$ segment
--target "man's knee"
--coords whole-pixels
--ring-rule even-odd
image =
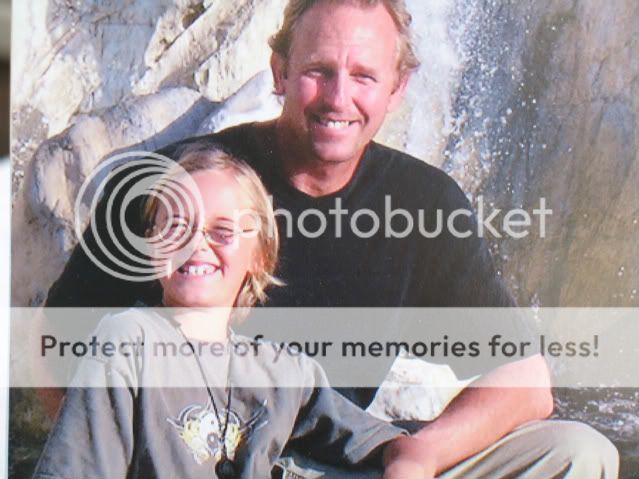
[[[551,454],[566,465],[566,472],[576,473],[573,477],[582,477],[578,470],[588,475],[583,477],[592,477],[609,479],[618,477],[619,461],[619,455],[617,450],[610,440],[593,428],[583,423],[566,421],[548,421],[550,428],[548,439],[552,442]]]

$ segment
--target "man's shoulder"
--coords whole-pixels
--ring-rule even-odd
[[[372,141],[370,148],[369,158],[370,162],[370,169],[375,172],[376,176],[384,177],[385,180],[397,188],[415,195],[420,192],[433,196],[446,197],[450,195],[455,197],[464,196],[457,182],[443,170],[411,155],[401,151]]]
[[[208,145],[212,148],[220,148],[251,163],[254,156],[251,152],[268,128],[268,123],[263,123],[254,122],[250,123],[245,123],[230,127],[215,133],[190,137],[165,146],[156,152],[175,160],[180,157],[183,152],[188,149],[197,145]]]

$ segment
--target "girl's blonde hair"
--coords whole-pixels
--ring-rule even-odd
[[[259,302],[263,303],[267,299],[266,290],[271,285],[282,286],[282,282],[274,276],[278,258],[279,238],[273,210],[269,196],[258,175],[250,166],[243,161],[229,154],[219,147],[206,142],[199,142],[188,146],[178,153],[175,169],[166,173],[169,176],[186,172],[191,174],[202,171],[222,171],[231,173],[238,185],[249,198],[258,220],[259,230],[256,236],[258,240],[259,267],[257,271],[249,272],[245,281],[240,289],[234,306],[238,308],[248,308]],[[158,195],[149,195],[144,203],[142,215],[147,231],[154,227],[160,203]]]

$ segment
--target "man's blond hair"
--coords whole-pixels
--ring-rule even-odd
[[[398,70],[401,75],[405,75],[417,69],[420,63],[415,52],[415,48],[411,28],[412,17],[407,8],[404,0],[290,0],[284,12],[283,23],[279,31],[269,39],[269,44],[273,51],[288,60],[291,48],[294,32],[302,16],[315,5],[321,2],[328,2],[338,5],[342,4],[353,5],[363,8],[371,8],[380,4],[384,6],[390,15],[397,29],[399,37],[398,48]]]

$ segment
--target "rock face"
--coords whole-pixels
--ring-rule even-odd
[[[79,186],[96,164],[110,154],[135,149],[153,150],[179,139],[220,129],[243,121],[273,118],[279,114],[279,102],[272,94],[272,80],[265,70],[269,64],[268,36],[277,29],[284,6],[283,0],[248,0],[235,2],[145,1],[123,5],[119,2],[65,4],[43,0],[16,6],[16,36],[13,69],[13,101],[12,116],[14,127],[12,146],[14,173],[13,259],[16,264],[29,264],[33,268],[14,268],[12,275],[12,301],[14,305],[34,305],[42,302],[51,283],[59,274],[77,238],[73,231],[73,206]]]
[[[520,240],[508,239],[495,242],[495,252],[504,274],[523,304],[531,303],[544,306],[638,306],[639,273],[639,209],[639,129],[639,4],[628,1],[615,1],[606,9],[592,1],[499,2],[493,7],[486,5],[465,38],[476,52],[466,64],[455,107],[461,128],[450,137],[445,167],[474,195],[481,195],[501,209],[538,206],[540,197],[546,198],[548,207],[553,209],[544,239],[538,233]],[[476,12],[472,3],[464,7],[466,12]]]
[[[14,304],[29,305],[41,302],[46,292],[46,283],[54,280],[63,267],[67,254],[77,242],[73,227],[76,196],[82,183],[100,161],[111,154],[132,150],[152,151],[165,144],[193,134],[212,110],[211,103],[196,92],[186,88],[172,88],[103,110],[99,115],[85,115],[77,118],[72,126],[64,132],[45,141],[36,151],[27,169],[23,194],[14,205],[14,227],[12,231],[13,257],[14,264],[36,265],[39,272],[36,276],[31,268],[14,268],[12,282]],[[20,296],[20,292],[31,291],[35,296]],[[57,253],[51,256],[52,249]]]
[[[404,420],[427,421],[436,419],[455,396],[473,380],[459,380],[451,368],[447,365],[429,363],[420,359],[406,356],[399,356],[394,362],[388,374],[367,410],[371,414],[381,419],[389,421],[399,419]]]

